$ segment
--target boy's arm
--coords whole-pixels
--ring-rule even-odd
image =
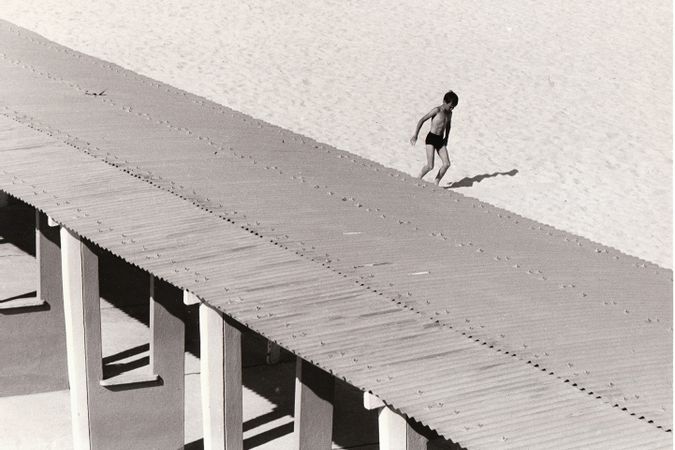
[[[415,144],[417,140],[419,132],[423,124],[429,119],[433,117],[438,113],[440,107],[436,107],[429,112],[420,119],[417,124],[416,129],[414,134],[410,140],[411,145]]]

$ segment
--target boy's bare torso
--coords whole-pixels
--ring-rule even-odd
[[[452,111],[446,112],[439,107],[435,115],[432,117],[430,125],[430,132],[439,136],[444,136],[445,130],[447,125],[451,119]]]

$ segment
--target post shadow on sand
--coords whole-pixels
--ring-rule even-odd
[[[509,176],[513,177],[518,173],[518,169],[513,169],[507,172],[497,172],[490,174],[485,174],[477,175],[473,177],[466,177],[458,181],[452,183],[444,187],[446,189],[451,189],[463,187],[471,187],[474,183],[478,183],[487,178],[491,178],[499,176]]]
[[[0,303],[11,302],[9,301],[15,300],[29,298],[35,297],[37,295],[37,291],[33,290],[35,291],[28,292],[21,294],[9,297],[2,299],[0,299]]]
[[[48,311],[51,309],[49,303],[45,302],[40,305],[32,305],[26,306],[14,307],[10,309],[0,309],[0,315],[9,316],[41,311]],[[0,307],[4,303],[8,303],[14,300],[27,299],[34,299],[37,295],[37,291],[26,292],[26,293],[2,299],[0,299]]]
[[[143,344],[102,358],[103,370],[105,378],[113,377],[121,374],[125,372],[133,370],[137,368],[149,365],[149,356],[139,356],[149,351],[150,347],[149,344]],[[129,358],[137,356],[138,357],[130,361],[122,363],[117,362]]]

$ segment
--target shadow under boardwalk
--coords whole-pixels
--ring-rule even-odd
[[[0,208],[0,344],[0,397],[67,389],[67,374],[65,340],[65,326],[60,281],[60,256],[58,229],[44,228],[39,240],[42,255],[46,256],[40,264],[54,264],[53,272],[41,280],[38,276],[38,262],[36,258],[36,236],[35,209],[22,202],[13,199],[8,205]]]

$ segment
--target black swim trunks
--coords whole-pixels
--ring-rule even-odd
[[[425,142],[425,144],[433,146],[435,150],[438,150],[447,145],[447,139],[445,139],[441,136],[435,134],[431,132],[429,132],[426,137]]]

